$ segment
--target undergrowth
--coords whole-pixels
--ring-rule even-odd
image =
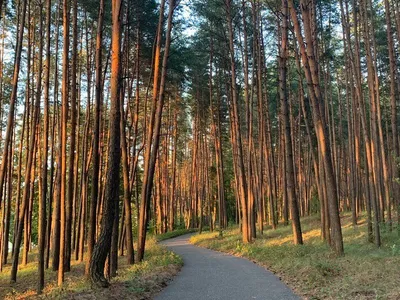
[[[0,273],[0,299],[72,299],[150,299],[153,295],[161,290],[174,275],[179,271],[183,264],[182,258],[158,244],[155,238],[150,238],[146,244],[145,260],[140,263],[132,265],[128,265],[124,257],[119,257],[119,268],[117,277],[111,279],[111,285],[108,289],[92,288],[90,283],[84,276],[85,262],[72,262],[71,272],[65,274],[65,284],[61,287],[57,287],[57,273],[46,269],[45,278],[46,285],[42,295],[38,296],[36,292],[37,280],[37,263],[35,260],[35,255],[31,255],[30,262],[25,266],[20,266],[16,283],[10,284],[10,265],[6,266],[2,273]]]

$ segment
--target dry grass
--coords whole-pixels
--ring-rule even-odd
[[[113,299],[149,299],[163,288],[172,277],[178,273],[183,263],[181,258],[157,244],[154,238],[147,243],[147,248],[145,260],[141,263],[130,266],[126,264],[124,257],[119,258],[119,272],[117,277],[113,279],[110,287],[106,289],[92,288],[90,282],[85,279],[84,273],[85,263],[72,262],[71,272],[65,274],[65,283],[62,288],[57,286],[57,273],[50,270],[46,270],[45,278],[46,286],[42,295],[38,296],[36,292],[37,280],[37,263],[32,255],[29,265],[19,267],[17,282],[12,284],[9,283],[10,270],[10,266],[7,266],[0,275],[0,299]]]
[[[248,258],[266,267],[275,273],[299,295],[306,299],[400,299],[400,240],[396,229],[392,233],[383,228],[382,232],[383,244],[380,250],[366,241],[366,226],[364,220],[354,229],[350,222],[350,216],[345,215],[342,219],[345,248],[345,257],[336,257],[325,243],[320,240],[319,221],[315,218],[306,218],[302,220],[303,234],[305,244],[301,246],[292,245],[291,226],[279,227],[277,231],[268,230],[264,236],[260,237],[253,243],[249,245],[242,245],[239,229],[234,228],[224,232],[223,238],[219,238],[217,233],[209,233],[193,236],[191,242],[197,245]]]

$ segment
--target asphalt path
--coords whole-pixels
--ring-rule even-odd
[[[214,251],[194,246],[189,243],[189,239],[192,234],[186,235],[161,242],[171,250],[182,257],[184,261],[184,265],[181,271],[177,276],[155,299],[160,300],[220,300],[224,299],[235,300],[260,299],[273,300],[300,299],[282,282],[271,272],[246,259],[240,258]]]

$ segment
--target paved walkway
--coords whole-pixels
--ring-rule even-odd
[[[300,299],[282,282],[272,273],[248,260],[202,248],[191,245],[188,241],[191,235],[190,234],[168,240],[163,242],[168,248],[183,257],[184,262],[184,266],[178,276],[154,299],[159,300],[220,300],[224,299],[231,300],[264,299],[273,300]]]

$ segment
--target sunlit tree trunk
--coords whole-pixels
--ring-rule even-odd
[[[169,7],[169,11],[167,25],[166,39],[163,58],[158,101],[153,107],[154,118],[154,127],[152,122],[148,125],[155,130],[153,130],[148,128],[148,133],[146,141],[146,152],[144,158],[144,174],[142,186],[142,194],[140,206],[140,212],[138,238],[138,261],[142,261],[144,256],[147,226],[149,218],[148,213],[151,197],[156,162],[160,139],[160,133],[162,117],[162,113],[164,104],[164,95],[166,82],[168,58],[171,40],[171,35],[173,16],[176,6],[175,0],[170,0]]]
[[[9,146],[14,120],[14,112],[17,95],[18,84],[21,59],[22,47],[25,23],[25,19],[27,4],[27,0],[24,0],[22,6],[22,13],[18,35],[15,57],[15,61],[13,79],[13,84],[9,111],[9,115],[4,143],[4,147],[1,167],[0,170],[0,205],[2,200],[3,186],[7,165]],[[11,281],[16,281],[20,248],[22,237],[23,224],[28,200],[28,195],[24,195],[18,217],[17,232],[14,233],[15,237],[15,241],[13,247],[13,260],[11,274]],[[25,177],[25,185],[29,181]],[[27,189],[26,185],[24,188],[24,194]],[[35,145],[30,145],[30,149],[32,147]],[[29,180],[29,176],[26,176]],[[33,148],[32,153],[33,155]]]
[[[281,109],[281,113],[284,136],[285,158],[286,186],[288,198],[290,209],[294,239],[294,244],[301,244],[303,243],[297,197],[296,196],[294,183],[295,181],[295,176],[293,168],[293,156],[292,141],[291,137],[292,133],[291,129],[288,105],[287,84],[287,56],[288,30],[287,21],[288,11],[287,0],[282,0],[282,24],[279,66],[280,71],[279,76],[279,83],[280,87],[279,89]]]
[[[370,121],[371,133],[370,156],[368,159],[372,162],[370,164],[372,171],[372,177],[375,188],[375,195],[372,196],[371,200],[372,208],[374,212],[374,221],[373,219],[375,244],[379,247],[381,244],[379,218],[379,200],[381,196],[380,189],[381,188],[379,176],[380,161],[378,145],[377,111],[377,105],[375,85],[374,79],[375,73],[373,59],[371,51],[370,36],[368,23],[366,18],[367,10],[365,0],[361,0],[361,7],[360,11],[362,26],[364,34],[364,38],[367,62],[367,66],[368,74],[367,79],[369,91],[370,107]]]
[[[235,61],[234,40],[234,36],[231,11],[231,0],[225,0],[226,14],[226,18],[228,27],[229,51],[231,84],[232,106],[232,113],[231,115],[233,119],[231,119],[233,132],[232,147],[237,151],[237,162],[236,160],[238,175],[238,184],[242,217],[242,238],[244,243],[247,243],[251,241],[251,236],[249,218],[249,209],[247,191],[247,184],[245,170],[243,148],[242,142],[240,120],[238,104],[238,93],[236,83],[236,70]]]
[[[57,167],[54,180],[54,186],[53,193],[49,193],[54,200],[52,216],[52,224],[48,234],[51,234],[52,266],[52,270],[57,271],[59,266],[60,232],[60,180],[61,176],[60,169],[60,155],[59,146],[61,137],[60,136],[60,117],[58,101],[59,100],[58,93],[59,89],[58,62],[58,56],[55,57],[54,84],[54,90],[55,100],[53,110],[54,108],[54,117],[52,141],[53,150],[56,152],[56,165]],[[57,1],[56,35],[55,36],[56,42],[55,49],[55,53],[58,53],[59,47],[59,34],[60,30],[59,21],[61,13],[61,1]],[[46,257],[49,261],[50,254]]]
[[[104,275],[104,268],[107,256],[110,251],[116,208],[115,208],[119,201],[119,180],[120,156],[121,152],[120,143],[120,120],[121,116],[120,107],[121,77],[121,36],[122,32],[121,28],[122,4],[122,0],[112,0],[112,25],[111,64],[111,97],[110,120],[110,134],[109,141],[108,162],[107,179],[105,189],[105,193],[100,234],[97,242],[93,250],[90,261],[90,276],[93,284],[106,288],[109,284]]]
[[[23,42],[25,24],[25,20],[27,5],[28,0],[23,0],[22,5],[21,11],[21,15],[19,27],[17,33],[17,41],[15,50],[14,71],[13,71],[11,95],[9,107],[8,117],[6,131],[3,144],[3,152],[1,164],[0,169],[0,207],[2,202],[3,196],[3,189],[7,168],[9,147],[11,139],[11,133],[13,129],[14,123],[15,106],[17,98],[18,87],[20,71],[21,63],[21,57]]]
[[[66,257],[66,243],[67,227],[68,201],[66,197],[67,182],[66,178],[67,168],[67,134],[68,112],[69,90],[69,43],[70,39],[69,36],[70,6],[69,0],[63,0],[63,50],[62,67],[63,65],[62,74],[62,89],[61,112],[61,130],[60,154],[61,158],[60,163],[61,168],[60,170],[61,176],[60,191],[61,195],[60,200],[60,246],[58,274],[58,285],[61,286],[64,281],[64,277]]]
[[[298,20],[297,13],[292,0],[288,0],[288,4],[297,39],[301,52],[301,56],[311,99],[312,105],[313,117],[317,138],[319,150],[323,161],[325,171],[327,192],[327,199],[329,210],[329,216],[331,229],[332,247],[338,256],[344,254],[343,246],[343,242],[337,195],[337,190],[331,156],[331,150],[325,126],[324,125],[320,105],[322,98],[319,81],[317,66],[315,61],[312,36],[310,26],[309,8],[306,2],[302,0],[302,12],[304,23],[304,32],[306,37],[307,47],[304,41],[300,25]]]
[[[50,59],[51,55],[50,50],[50,34],[51,12],[51,0],[47,0],[46,7],[46,51],[45,74],[45,83],[44,90],[45,88],[44,101],[44,125],[42,163],[42,167],[40,172],[42,181],[40,186],[41,192],[39,203],[39,218],[38,231],[39,235],[38,268],[38,286],[37,288],[39,295],[44,287],[44,261],[46,233],[46,216],[47,190],[48,148],[49,117],[49,92],[50,70]],[[40,9],[39,46],[39,69],[37,83],[36,97],[41,98],[41,80],[43,49],[43,4],[40,0]]]

